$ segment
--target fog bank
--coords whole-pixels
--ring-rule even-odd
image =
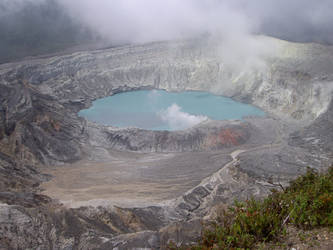
[[[81,21],[113,42],[146,42],[151,41],[184,38],[202,34],[222,34],[226,36],[236,34],[254,33],[267,34],[295,41],[333,42],[333,14],[333,1],[327,0],[316,1],[310,0],[282,0],[278,1],[272,0],[193,0],[108,0],[57,0],[62,3],[72,16]]]
[[[0,32],[2,36],[0,40],[0,62],[28,55],[35,55],[59,51],[79,45],[101,43],[108,46],[131,43],[142,43],[165,40],[184,39],[201,36],[218,38],[224,45],[229,54],[238,53],[232,57],[239,61],[240,55],[244,54],[243,58],[254,57],[263,53],[263,46],[249,37],[253,34],[264,34],[292,41],[307,42],[316,42],[333,44],[333,1],[329,0],[314,1],[310,0],[195,0],[69,0],[0,0]]]

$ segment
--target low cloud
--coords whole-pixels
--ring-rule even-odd
[[[202,36],[207,37],[213,41],[218,41],[221,46],[220,54],[223,59],[224,63],[236,65],[240,62],[244,65],[248,64],[255,65],[260,63],[260,57],[268,52],[269,48],[257,39],[253,38],[252,34],[257,26],[256,21],[247,16],[239,6],[234,5],[232,1],[206,0],[207,1],[195,0],[120,0],[96,0],[92,2],[91,0],[59,0],[69,12],[71,16],[82,22],[96,32],[103,38],[113,44],[132,43],[145,43],[155,41],[185,39]]]
[[[257,59],[268,50],[263,44],[252,38],[252,34],[266,34],[293,41],[333,43],[333,0],[327,0],[314,1],[310,0],[203,0],[0,0],[0,26],[3,37],[10,36],[16,41],[22,38],[16,34],[29,33],[29,30],[42,30],[46,41],[50,36],[47,32],[48,28],[58,31],[57,37],[61,37],[61,30],[64,34],[62,38],[64,45],[68,40],[73,41],[72,37],[79,37],[78,42],[85,43],[90,39],[94,42],[96,37],[100,38],[109,45],[117,45],[127,43],[142,43],[165,40],[183,39],[201,36],[210,37],[220,41],[224,48],[222,55],[230,60],[243,61]],[[89,30],[87,38],[75,35],[86,28]],[[68,32],[68,26],[63,24],[62,19],[67,23],[72,23],[70,32]],[[43,43],[43,36],[37,39]],[[55,12],[51,12],[55,7],[59,9]],[[67,20],[67,16],[71,16],[71,21]],[[16,20],[25,20],[24,24]],[[36,16],[42,18],[36,21]],[[10,42],[6,45],[10,48]],[[41,12],[40,16],[37,12]],[[34,43],[29,47],[33,47]]]
[[[39,4],[48,5],[52,8],[56,4],[61,4],[70,16],[93,30],[112,43],[133,43],[186,38],[206,34],[238,38],[240,34],[261,33],[273,35],[292,40],[307,41],[328,41],[333,42],[333,14],[333,0],[322,0],[318,1],[306,0],[211,0],[108,0],[0,0],[0,16],[9,15],[14,12],[18,12],[28,5],[35,9]],[[20,13],[20,15],[29,15],[29,13]]]
[[[139,0],[97,0],[93,1],[89,0],[59,0],[73,16],[101,34],[105,38],[115,42],[120,42],[141,43],[159,40],[169,40],[186,38],[204,34],[222,34],[228,36],[234,33],[243,33],[248,31],[251,25],[245,16],[230,7],[227,1],[222,1],[210,0],[206,1],[192,0]]]
[[[309,0],[230,0],[128,0],[56,0],[63,4],[71,15],[96,31],[109,40],[115,42],[144,42],[184,38],[202,34],[219,35],[225,37],[236,37],[251,33],[263,33],[297,41],[333,41],[333,32],[331,28],[333,24],[333,1],[329,0],[314,1]]]
[[[21,11],[24,7],[29,6],[36,6],[47,2],[47,0],[0,0],[0,17],[13,14],[13,13],[17,13]]]

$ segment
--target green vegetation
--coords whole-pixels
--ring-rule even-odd
[[[309,168],[305,175],[294,180],[289,187],[281,191],[273,190],[271,195],[263,200],[259,201],[252,199],[242,202],[235,202],[234,206],[219,211],[219,215],[216,222],[212,223],[205,228],[200,241],[197,246],[183,247],[183,249],[250,249],[261,243],[273,241],[278,242],[281,237],[285,234],[287,223],[299,228],[306,229],[310,229],[323,226],[333,228],[333,168],[332,166],[326,174],[319,174],[314,170]],[[170,246],[171,250],[178,248]]]

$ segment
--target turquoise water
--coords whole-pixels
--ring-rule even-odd
[[[161,90],[141,90],[122,93],[94,101],[91,108],[80,111],[79,115],[97,123],[121,127],[135,127],[153,130],[179,130],[191,127],[209,118],[215,120],[227,120],[242,119],[242,117],[251,115],[260,116],[264,115],[263,111],[253,106],[237,102],[229,98],[215,95],[205,92],[192,91],[180,92],[169,92]]]

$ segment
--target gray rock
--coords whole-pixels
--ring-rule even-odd
[[[193,241],[200,230],[198,219],[210,213],[210,208],[219,203],[231,204],[234,199],[245,199],[250,196],[261,197],[267,195],[274,184],[287,185],[288,181],[303,173],[308,165],[324,171],[332,161],[333,137],[332,127],[333,53],[333,47],[314,44],[298,44],[259,36],[260,42],[278,48],[260,59],[260,64],[249,67],[232,65],[219,54],[222,45],[210,40],[195,40],[171,42],[163,42],[93,51],[79,52],[66,55],[32,59],[19,62],[0,65],[0,201],[7,204],[0,205],[0,249],[157,249],[168,243],[170,239],[177,243]],[[155,206],[145,207],[85,207],[70,209],[41,194],[40,183],[51,178],[42,173],[40,166],[59,165],[85,159],[109,161],[111,151],[116,153],[120,151],[178,153],[200,152],[203,157],[211,157],[211,152],[218,152],[226,156],[215,160],[221,165],[217,171],[206,176],[192,188],[180,196]],[[133,128],[122,129],[95,124],[78,117],[77,112],[90,106],[93,100],[126,91],[154,88],[173,91],[190,90],[201,90],[223,95],[255,105],[267,112],[267,117],[225,122],[209,121],[184,131],[149,131]]]

